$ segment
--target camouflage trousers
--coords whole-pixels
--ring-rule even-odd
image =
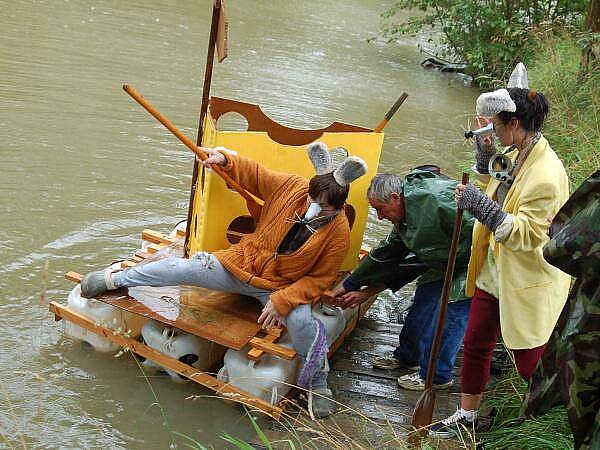
[[[554,406],[562,403],[566,407],[576,449],[600,449],[600,285],[596,274],[592,279],[580,278],[574,286],[551,338],[547,349],[532,379],[522,412],[526,416],[540,414],[546,412]],[[576,328],[571,326],[574,322],[578,322]]]

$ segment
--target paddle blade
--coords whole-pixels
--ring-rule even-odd
[[[412,426],[417,429],[416,433],[420,434],[421,436],[425,435],[426,431],[425,427],[429,426],[432,423],[433,413],[436,397],[436,393],[434,388],[426,388],[416,403],[411,422]]]

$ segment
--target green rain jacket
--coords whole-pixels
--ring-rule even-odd
[[[426,170],[415,169],[405,176],[403,187],[405,218],[403,222],[395,224],[390,234],[375,247],[351,274],[349,284],[356,286],[372,286],[383,285],[395,291],[419,275],[417,286],[444,278],[456,214],[456,203],[454,197],[457,181]],[[449,302],[467,299],[465,292],[466,272],[470,254],[471,238],[474,221],[473,217],[465,211],[463,221]],[[423,265],[424,270],[419,272],[411,271],[412,264],[405,264],[411,261],[412,252]]]

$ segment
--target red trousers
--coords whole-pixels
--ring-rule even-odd
[[[481,394],[489,380],[492,351],[495,347],[500,330],[500,323],[498,299],[484,291],[477,288],[472,299],[470,312],[464,341],[463,360],[461,371],[461,392],[467,394]],[[537,364],[543,353],[546,344],[535,348],[529,349],[512,350],[517,368],[520,375],[527,380],[532,376]]]

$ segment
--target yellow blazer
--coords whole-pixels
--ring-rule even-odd
[[[513,216],[513,228],[507,240],[502,243],[496,243],[488,228],[478,221],[474,225],[471,254],[467,276],[466,293],[470,298],[474,292],[477,278],[486,259],[489,246],[493,248],[498,277],[500,322],[503,339],[509,349],[529,349],[545,344],[548,340],[566,300],[570,285],[570,276],[549,264],[543,258],[542,249],[549,239],[547,234],[550,222],[569,196],[568,178],[563,165],[543,135],[531,151],[509,190],[502,209]],[[493,197],[500,182],[491,178],[485,187],[486,194]],[[507,155],[514,161],[517,151]]]

